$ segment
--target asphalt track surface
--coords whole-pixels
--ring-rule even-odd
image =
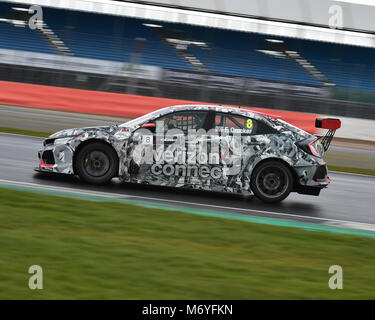
[[[123,123],[129,120],[129,118],[110,116],[86,114],[67,112],[52,110],[44,110],[35,108],[31,108],[0,105],[0,126],[6,127],[54,133],[59,130],[79,127],[100,126],[118,123]],[[375,147],[369,148],[356,148],[331,145],[325,156],[326,161],[330,164],[334,164],[338,166],[342,166],[369,169],[375,169]]]
[[[34,108],[21,107],[0,105],[0,126],[22,129],[46,132],[50,132],[52,133],[64,129],[80,127],[99,126],[126,122],[129,118],[110,116],[86,114],[51,110],[46,110]]]
[[[293,193],[281,203],[271,205],[263,203],[253,196],[248,196],[208,192],[202,191],[119,183],[115,178],[110,184],[103,186],[94,186],[83,183],[77,177],[53,174],[55,175],[37,173],[32,170],[38,165],[37,152],[42,144],[42,138],[0,133],[0,180],[34,184],[42,186],[63,187],[73,191],[80,190],[110,193],[121,198],[187,208],[198,208],[203,210],[292,220],[325,224],[343,227],[351,227],[359,225],[358,229],[375,230],[375,177],[337,173],[330,173],[331,183],[328,188],[322,191],[319,197],[310,196]]]

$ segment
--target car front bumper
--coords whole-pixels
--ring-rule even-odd
[[[70,174],[74,174],[73,169],[73,152],[68,145],[58,145],[56,146],[47,146],[42,149],[38,151],[39,164],[40,165],[33,170],[40,172],[55,173]]]

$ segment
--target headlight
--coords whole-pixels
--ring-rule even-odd
[[[54,140],[53,144],[55,145],[66,144],[72,140],[75,139],[79,138],[74,136],[72,137],[68,137],[53,139]]]
[[[67,144],[70,141],[75,137],[63,137],[65,138],[61,138],[55,139],[54,144],[55,145]]]
[[[45,139],[43,144],[44,146],[57,145],[65,144],[74,139],[79,140],[80,140],[84,137],[81,135],[77,136],[75,135],[73,136],[66,136],[59,138],[49,138]]]
[[[43,144],[44,146],[53,145],[55,141],[55,139],[53,138],[48,138],[44,140]]]

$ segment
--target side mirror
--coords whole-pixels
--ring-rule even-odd
[[[142,124],[142,128],[156,128],[156,127],[155,123],[149,122],[151,123],[146,123]]]

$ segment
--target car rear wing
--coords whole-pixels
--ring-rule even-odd
[[[341,122],[339,119],[327,118],[317,118],[315,121],[315,127],[318,128],[324,129],[328,129],[328,131],[324,136],[320,136],[321,141],[320,141],[323,146],[325,152],[326,151],[327,151],[330,145],[334,135],[337,129],[341,128]]]

